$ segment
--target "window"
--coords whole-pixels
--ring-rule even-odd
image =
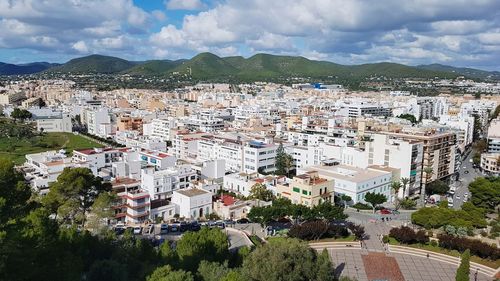
[[[293,186],[293,191],[299,193],[300,193],[300,188],[294,187]]]
[[[304,195],[308,195],[308,191],[306,190],[302,190],[302,194]]]

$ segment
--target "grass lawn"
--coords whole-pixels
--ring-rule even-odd
[[[352,242],[356,241],[355,237],[354,235],[350,235],[346,237],[334,238],[328,238],[320,239],[315,241],[311,241],[312,243],[319,242]]]
[[[394,245],[399,245],[413,248],[425,250],[438,253],[452,256],[456,257],[460,257],[461,255],[459,251],[445,249],[438,246],[434,246],[427,244],[412,244],[408,245],[400,243],[393,238],[389,236],[389,244]],[[500,260],[493,261],[488,259],[483,259],[477,256],[471,255],[471,261],[480,264],[493,268],[497,268],[500,267]]]
[[[71,133],[45,133],[44,135],[35,137],[28,139],[11,138],[3,137],[0,138],[0,158],[5,158],[15,162],[15,164],[20,164],[24,163],[26,154],[36,153],[46,151],[64,149],[69,153],[76,149],[81,149],[97,147],[103,147],[100,144],[90,141],[82,136]]]

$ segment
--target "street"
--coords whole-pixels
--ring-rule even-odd
[[[469,160],[471,160],[473,156],[473,152],[471,152],[462,162],[459,170],[460,174],[459,181],[455,182],[456,188],[455,193],[453,197],[453,209],[460,209],[464,201],[464,195],[467,193],[470,198],[470,193],[468,189],[468,186],[475,178],[483,176],[480,172],[473,168],[473,163]],[[468,173],[465,172],[468,171]]]

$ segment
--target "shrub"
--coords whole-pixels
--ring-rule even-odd
[[[359,203],[357,203],[351,206],[354,207],[352,208],[363,210],[372,210],[372,207],[370,205],[358,202]]]
[[[289,237],[305,240],[315,240],[319,239],[323,237],[328,233],[329,227],[327,223],[319,220],[313,221],[307,221],[301,224],[296,224],[291,227],[288,233]]]
[[[439,241],[439,246],[448,249],[452,250],[456,250],[463,253],[466,249],[470,249],[470,252],[474,255],[484,258],[495,260],[500,258],[500,250],[496,246],[486,243],[479,241],[481,240],[472,239],[445,234],[438,235]]]
[[[388,235],[384,235],[382,240],[384,244],[385,242],[385,244],[389,243],[390,239]]]
[[[341,226],[332,224],[332,225],[329,226],[328,231],[328,236],[336,238],[345,237],[349,236],[349,233],[346,227]]]
[[[361,240],[364,238],[365,234],[365,230],[363,226],[351,223],[349,223],[348,226],[348,228],[351,232],[356,238],[356,239]]]
[[[469,281],[470,269],[470,252],[471,251],[467,250],[462,254],[461,258],[461,262],[456,272],[456,281]]]
[[[429,238],[424,230],[420,230],[416,232],[412,229],[408,227],[402,226],[404,227],[396,228],[392,228],[390,231],[389,236],[394,238],[395,239],[399,242],[405,244],[421,243],[424,244],[428,242]]]
[[[431,240],[429,244],[434,247],[438,246],[438,242],[435,240]]]

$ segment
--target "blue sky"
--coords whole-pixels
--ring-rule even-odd
[[[95,53],[116,56],[132,60],[189,58],[201,52],[212,52],[220,56],[241,55],[247,57],[257,53],[268,53],[285,55],[299,55],[312,59],[333,61],[344,64],[355,64],[388,61],[412,65],[434,63],[473,67],[500,71],[500,1],[495,0],[254,0],[16,0],[0,0],[0,61],[14,63],[37,61],[64,62],[70,59]]]

